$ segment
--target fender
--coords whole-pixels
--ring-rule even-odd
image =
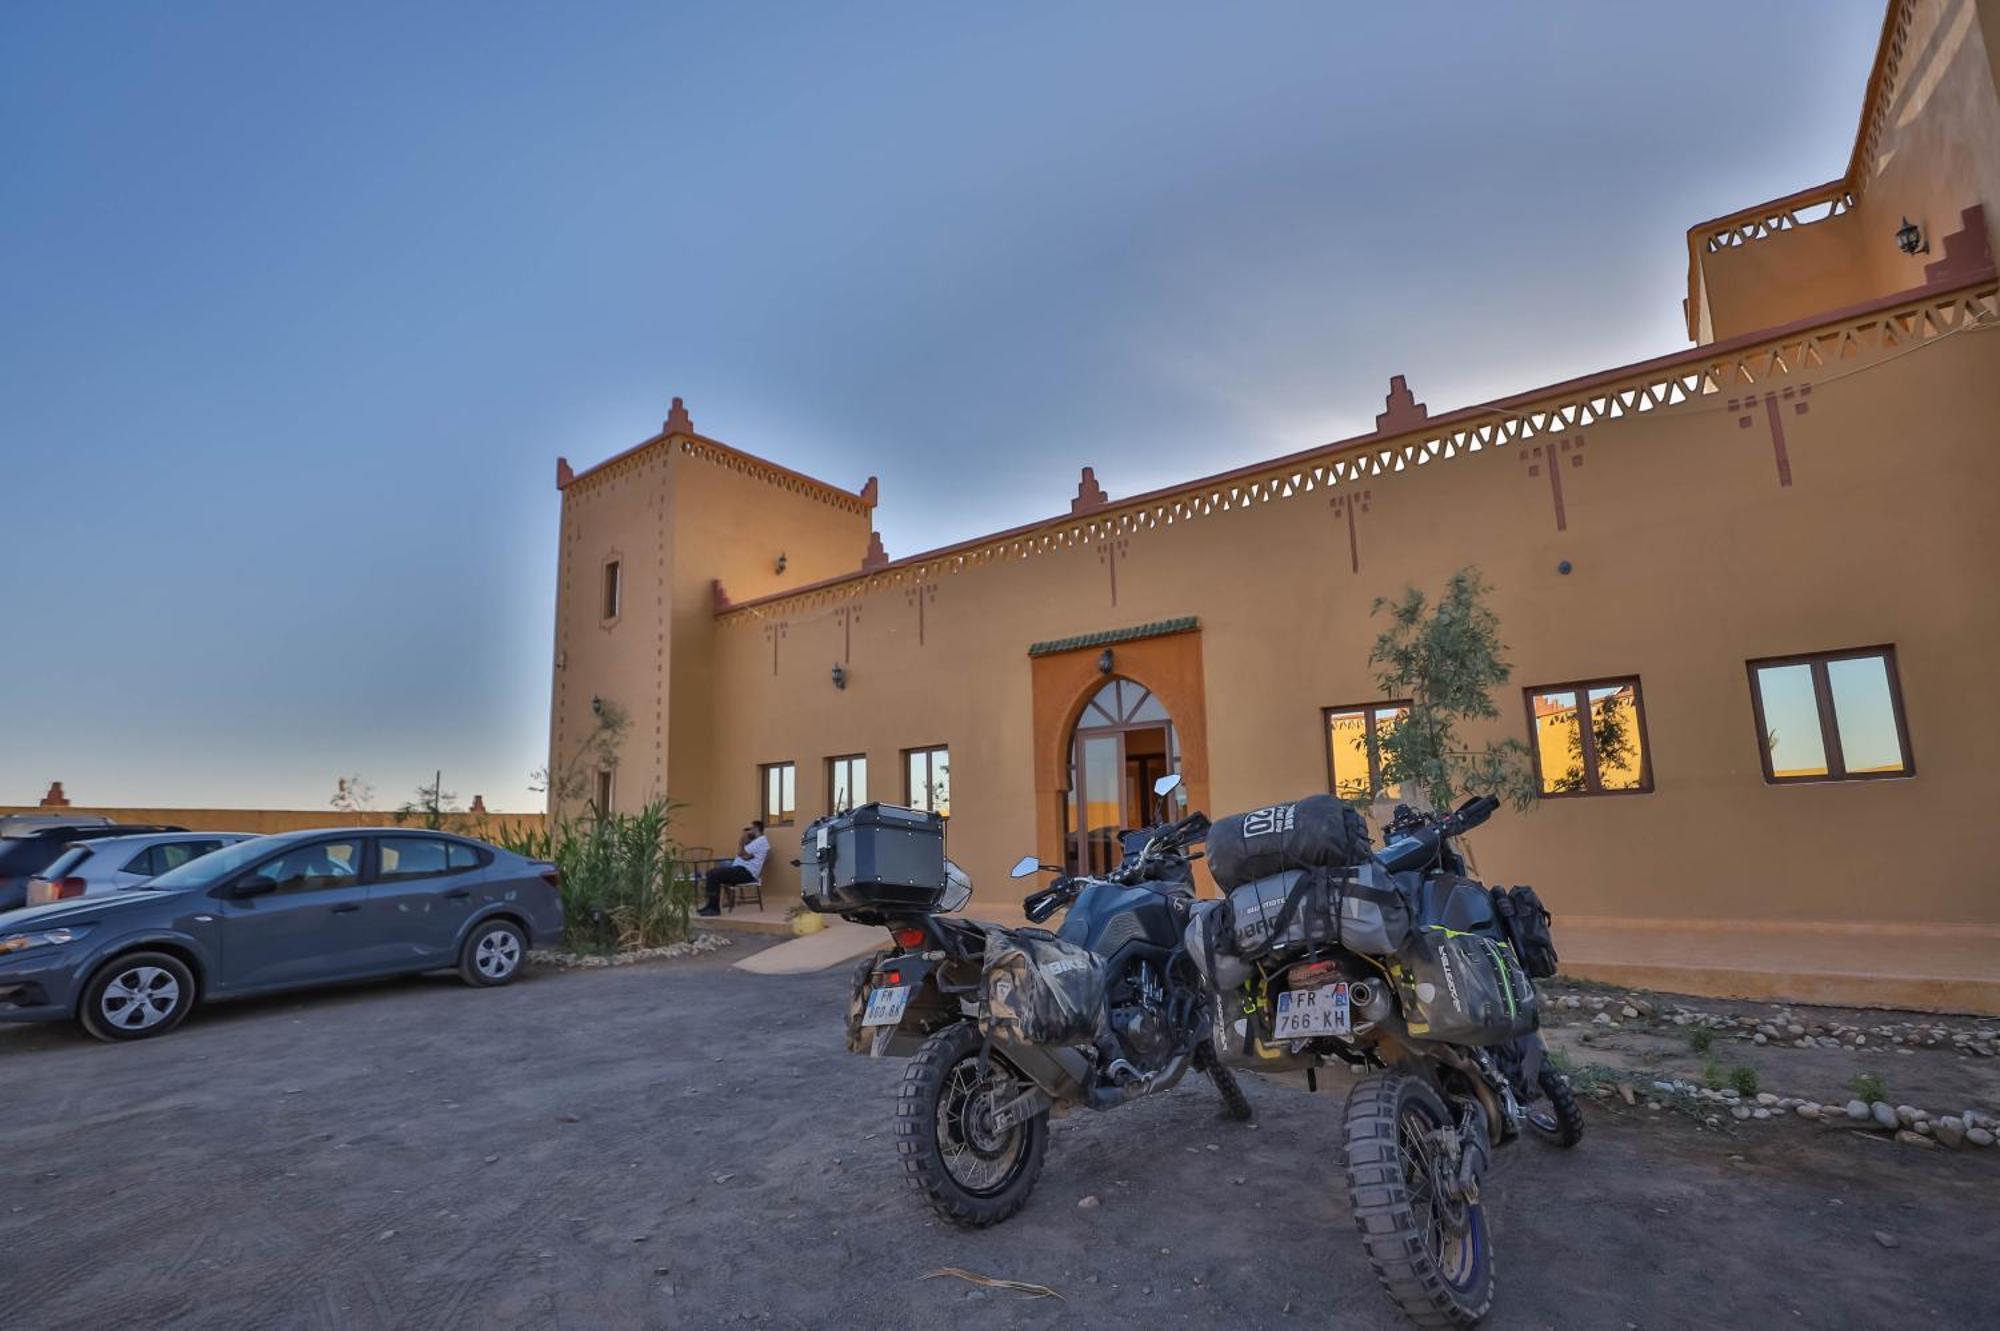
[[[154,928],[131,934],[122,934],[98,943],[86,951],[86,959],[74,965],[73,972],[83,981],[111,956],[152,946],[169,945],[189,957],[199,993],[205,997],[212,993],[211,978],[219,972],[219,958],[208,944],[186,931],[164,928]]]

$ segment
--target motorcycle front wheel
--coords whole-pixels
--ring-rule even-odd
[[[1476,1324],[1491,1307],[1494,1290],[1494,1260],[1481,1206],[1456,1197],[1448,1186],[1452,1171],[1438,1136],[1454,1132],[1451,1115],[1434,1091],[1419,1078],[1391,1072],[1364,1077],[1350,1093],[1345,1118],[1347,1180],[1353,1213],[1369,1260],[1389,1296],[1412,1322],[1421,1327],[1461,1327]]]
[[[996,1053],[990,1057],[984,1078],[979,1073],[980,1036],[972,1024],[961,1021],[932,1034],[908,1063],[897,1099],[895,1145],[909,1181],[942,1218],[965,1228],[983,1228],[1008,1219],[1024,1206],[1042,1169],[1048,1136],[1047,1111],[1000,1131],[992,1123],[993,1110],[1029,1089],[1030,1083]]]

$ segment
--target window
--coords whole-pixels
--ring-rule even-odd
[[[435,838],[383,837],[378,843],[379,865],[377,880],[381,882],[398,882],[444,875],[450,872],[448,843]]]
[[[449,844],[449,867],[452,872],[462,872],[482,866],[490,860],[484,853],[471,846],[454,842]]]
[[[907,804],[910,808],[933,812],[945,817],[950,815],[950,763],[948,747],[936,747],[906,751]]]
[[[1751,690],[1765,780],[1772,783],[1870,779],[1913,775],[1914,770],[1893,647],[1883,646],[1748,662]]]
[[[622,595],[621,576],[622,560],[610,559],[603,564],[603,597],[601,618],[608,621],[617,619],[621,613]]]
[[[149,876],[163,873],[220,848],[221,842],[213,840],[163,843],[147,848],[125,865],[123,872]]]
[[[796,810],[796,764],[789,762],[761,766],[760,774],[762,818],[767,827],[791,824]]]
[[[357,883],[361,858],[360,843],[354,839],[310,844],[289,850],[255,870],[252,877],[272,882],[277,892],[286,893],[352,886]]]
[[[78,845],[67,849],[37,875],[50,881],[54,881],[73,873],[87,860],[92,856],[93,852],[87,845]],[[129,872],[143,872],[127,868]]]
[[[1382,774],[1383,764],[1382,741],[1409,711],[1408,702],[1384,702],[1353,707],[1325,709],[1330,787],[1335,796],[1348,802],[1401,799],[1401,784],[1385,783]]]
[[[1532,748],[1539,793],[1546,797],[1650,792],[1652,783],[1639,679],[1633,677],[1550,685],[1526,690]]]
[[[848,811],[867,802],[867,761],[864,755],[851,755],[828,759],[828,807],[830,812],[839,813]]]
[[[613,807],[614,787],[614,772],[610,769],[600,769],[596,774],[595,790],[593,805],[595,814],[601,817],[611,812]]]

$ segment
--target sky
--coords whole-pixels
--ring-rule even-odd
[[[1845,171],[1883,0],[1500,3],[671,4],[12,0],[0,14],[0,804],[33,803],[54,779],[81,805],[324,808],[340,775],[359,772],[390,808],[443,768],[445,789],[497,809],[539,808],[528,775],[546,760],[559,454],[580,468],[653,435],[678,394],[701,432],[849,488],[880,475],[879,531],[895,556],[1064,512],[1085,463],[1114,498],[1368,430],[1396,372],[1435,413],[1684,347],[1685,229]]]

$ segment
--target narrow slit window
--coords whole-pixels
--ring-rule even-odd
[[[603,585],[602,618],[606,620],[616,619],[620,616],[622,601],[622,561],[614,559],[606,562],[603,567]]]

